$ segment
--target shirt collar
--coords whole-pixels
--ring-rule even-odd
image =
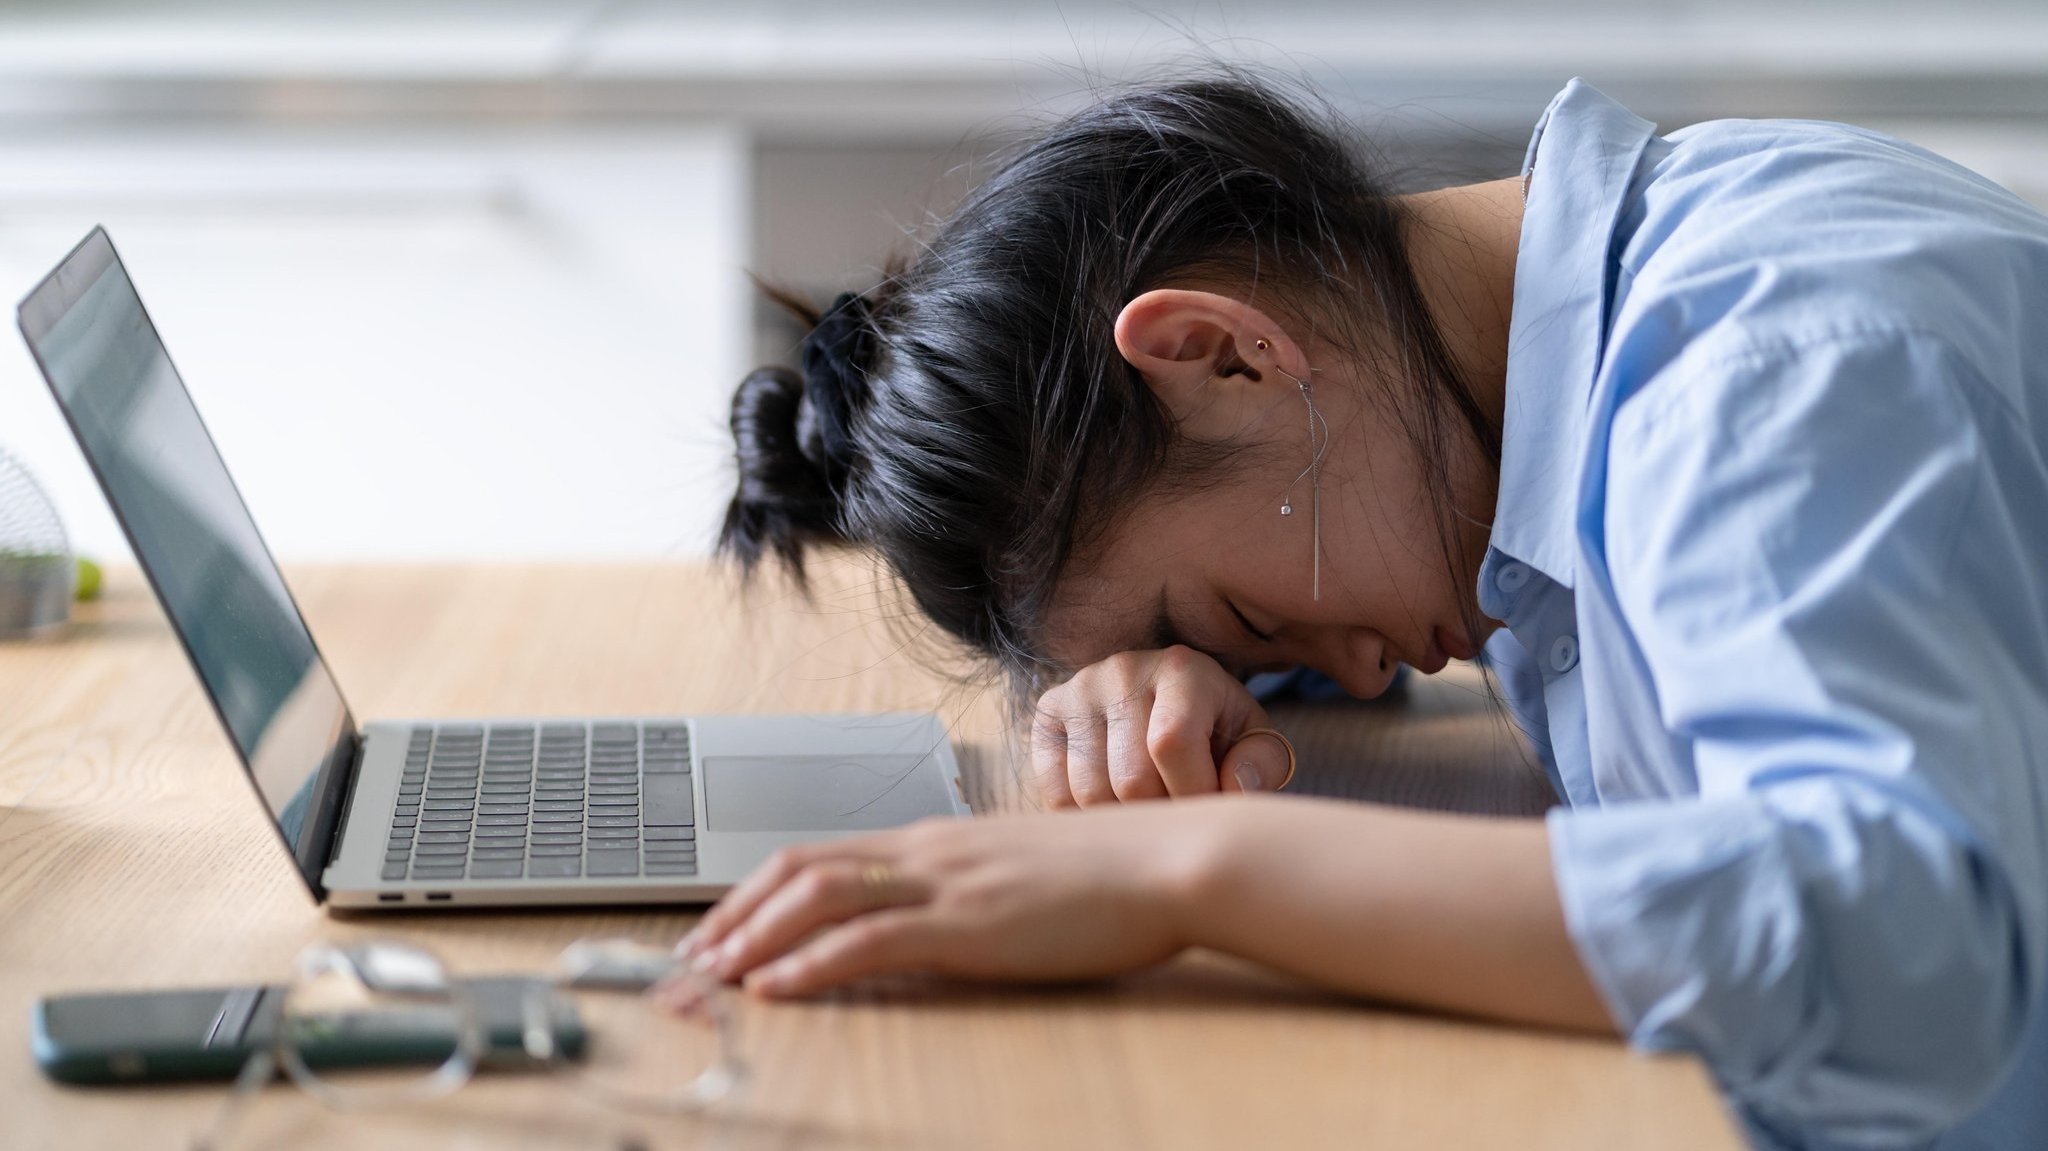
[[[1573,79],[1551,102],[1534,129],[1523,167],[1526,202],[1518,249],[1507,362],[1499,493],[1489,545],[1541,570],[1561,585],[1574,586],[1577,494],[1587,404],[1604,347],[1612,233],[1640,156],[1656,128],[1581,80]]]

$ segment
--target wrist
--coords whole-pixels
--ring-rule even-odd
[[[1241,878],[1232,862],[1248,854],[1241,849],[1248,827],[1268,801],[1252,797],[1218,797],[1180,805],[1188,816],[1169,850],[1163,854],[1165,866],[1159,872],[1157,894],[1162,906],[1166,907],[1173,932],[1183,947],[1217,947],[1215,926],[1230,913],[1227,907],[1234,881]]]

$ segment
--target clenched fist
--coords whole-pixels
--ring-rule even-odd
[[[1241,683],[1211,658],[1183,645],[1162,650],[1122,652],[1089,666],[1041,697],[1033,719],[1032,761],[1039,794],[1049,808],[1237,791],[1273,790],[1287,777],[1289,752],[1279,740],[1261,735],[1244,738],[1245,732],[1269,726],[1268,715]]]

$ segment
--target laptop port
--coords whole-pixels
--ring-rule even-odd
[[[402,902],[404,897],[402,893],[379,893],[378,898],[379,902],[392,903]]]
[[[425,894],[426,901],[438,901],[443,902],[452,900],[452,895],[447,892],[429,892]]]

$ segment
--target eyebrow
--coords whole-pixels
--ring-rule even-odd
[[[1167,588],[1162,583],[1150,636],[1152,650],[1161,650],[1178,645],[1194,648],[1180,631],[1171,613]]]
[[[1243,681],[1249,673],[1240,666],[1223,655],[1192,642],[1182,633],[1170,609],[1170,599],[1166,587],[1162,585],[1152,624],[1149,639],[1153,650],[1162,650],[1179,644],[1206,655],[1215,660],[1231,675]]]

